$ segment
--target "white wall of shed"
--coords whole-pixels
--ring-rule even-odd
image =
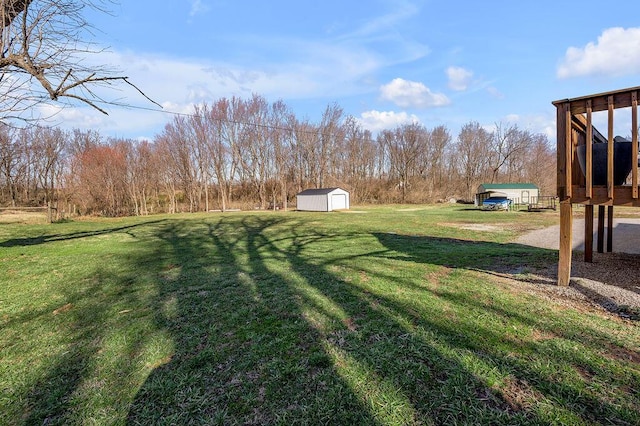
[[[310,211],[329,211],[328,198],[327,194],[322,194],[318,195],[297,195],[297,210]]]

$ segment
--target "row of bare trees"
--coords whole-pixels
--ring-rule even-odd
[[[257,94],[248,99],[227,98],[198,106],[192,115],[175,116],[152,141],[105,138],[93,131],[65,131],[55,128],[14,129],[6,126],[0,126],[0,203],[5,206],[57,204],[59,209],[77,208],[83,213],[109,216],[163,212],[225,210],[232,208],[287,208],[297,192],[305,188],[339,186],[351,191],[352,203],[427,202],[450,198],[470,199],[481,182],[535,182],[544,193],[551,194],[555,183],[555,155],[545,136],[520,129],[514,125],[497,125],[492,132],[474,122],[466,123],[455,138],[445,126],[430,128],[416,123],[402,125],[373,135],[335,104],[327,106],[319,122],[298,119],[283,101],[271,103]]]

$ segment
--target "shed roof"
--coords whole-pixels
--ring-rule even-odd
[[[503,189],[501,190],[508,189],[539,189],[538,186],[532,183],[510,183],[492,184],[488,184],[484,183],[479,185],[486,189],[494,189],[498,190]]]
[[[332,188],[325,188],[307,189],[297,194],[298,195],[326,195],[336,190],[340,190],[344,191],[340,188],[336,187]]]

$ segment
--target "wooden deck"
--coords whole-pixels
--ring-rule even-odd
[[[571,234],[572,226],[573,204],[585,204],[585,235],[592,236],[593,230],[594,206],[598,206],[598,252],[604,249],[604,239],[605,205],[608,218],[607,249],[611,251],[613,206],[640,206],[638,182],[638,116],[637,112],[639,87],[625,89],[569,99],[558,100],[552,103],[557,109],[557,193],[560,203],[560,236],[558,278],[558,285],[568,286],[571,273]],[[614,185],[614,142],[614,127],[616,112],[627,107],[631,110],[631,149],[631,173],[624,185]],[[607,111],[606,140],[607,144],[606,185],[594,185],[592,168],[594,129],[593,124],[593,113]],[[579,145],[586,145],[585,174],[581,171],[576,151]],[[593,242],[590,236],[585,243],[585,261],[591,262],[593,253]]]

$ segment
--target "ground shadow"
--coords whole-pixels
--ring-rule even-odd
[[[383,290],[377,293],[346,278],[344,270],[357,260],[371,266],[386,260],[398,267],[407,262],[497,273],[548,262],[556,256],[554,251],[518,245],[387,234],[322,233],[282,219],[255,216],[200,224],[174,222],[163,227],[159,236],[164,244],[155,258],[164,258],[170,280],[160,276],[157,325],[170,331],[177,348],[170,361],[153,371],[138,393],[127,418],[133,424],[190,422],[194,424],[286,424],[297,422],[316,424],[381,424],[385,410],[374,405],[390,397],[388,412],[404,412],[403,423],[541,424],[548,420],[522,401],[534,393],[553,400],[571,401],[566,408],[576,417],[595,422],[628,415],[612,403],[586,394],[508,352],[515,343],[512,336],[501,335],[480,320],[461,324],[434,307],[433,316],[427,311],[415,309]],[[364,268],[357,272],[361,280],[381,279],[399,291],[413,291],[417,300],[432,299],[438,303],[485,315],[487,311],[500,318],[519,318],[523,324],[540,327],[551,335],[561,335],[561,331],[531,314],[519,312],[518,305],[496,306],[471,294],[425,288],[417,280]],[[513,377],[512,394],[497,392],[463,361],[459,353],[473,354]],[[348,244],[351,238],[374,238],[369,251],[351,253],[335,249]],[[590,361],[565,353],[551,361],[597,369]],[[547,353],[546,341],[525,348],[533,353]],[[169,316],[162,307],[169,303],[177,308]],[[486,348],[485,341],[499,342],[495,348]],[[569,334],[561,338],[572,340],[577,337]],[[137,259],[144,266],[149,261]]]
[[[42,244],[50,242],[62,241],[78,239],[114,233],[121,232],[131,232],[136,228],[148,225],[159,224],[165,220],[155,220],[142,223],[130,225],[96,230],[67,233],[41,235],[33,237],[15,238],[0,242],[0,247],[5,247],[28,246]]]
[[[290,424],[306,419],[311,423],[336,424],[378,424],[334,368],[325,353],[320,335],[304,318],[297,295],[287,278],[267,268],[260,248],[269,229],[282,221],[277,218],[263,219],[251,217],[244,219],[201,224],[174,222],[163,227],[159,236],[165,244],[160,248],[156,258],[163,258],[166,265],[160,268],[157,325],[169,331],[175,340],[176,349],[170,361],[154,370],[138,393],[130,409],[128,423],[135,424]],[[161,308],[172,300],[177,309],[170,316]]]
[[[32,412],[25,416],[25,424],[59,424],[73,420],[72,396],[92,381],[90,366],[104,349],[102,343],[109,327],[108,306],[91,301],[91,293],[109,291],[106,305],[128,297],[132,304],[141,304],[135,288],[142,281],[149,282],[154,290],[143,305],[149,328],[127,339],[127,352],[119,355],[121,378],[114,386],[132,386],[128,381],[141,367],[132,363],[143,351],[149,333],[164,331],[174,346],[166,358],[154,359],[150,373],[131,399],[123,401],[127,424],[545,424],[544,404],[560,406],[573,418],[586,423],[625,422],[640,414],[607,398],[596,398],[573,383],[558,379],[557,371],[579,367],[590,375],[612,381],[615,370],[569,348],[581,345],[593,352],[610,343],[607,335],[580,324],[560,324],[536,311],[522,311],[521,304],[507,301],[497,304],[489,294],[452,284],[467,271],[498,274],[544,264],[556,260],[556,251],[525,246],[397,234],[319,230],[286,216],[251,215],[167,220],[146,229],[140,250],[128,251],[121,261],[122,270],[95,271],[95,282],[74,298],[73,323],[91,344],[59,355],[46,376],[34,385],[27,399]],[[499,326],[515,318],[519,326],[540,329],[540,340],[524,340],[514,332],[500,332]],[[425,266],[417,276],[403,273],[415,265]],[[493,374],[508,383],[500,387],[489,379]]]
[[[392,233],[375,233],[373,234],[382,245],[390,250],[385,256],[414,262],[435,264],[455,268],[475,269],[487,272],[499,273],[520,273],[546,267],[551,262],[557,261],[557,251],[513,243],[496,243],[492,242],[425,236],[415,236]]]

